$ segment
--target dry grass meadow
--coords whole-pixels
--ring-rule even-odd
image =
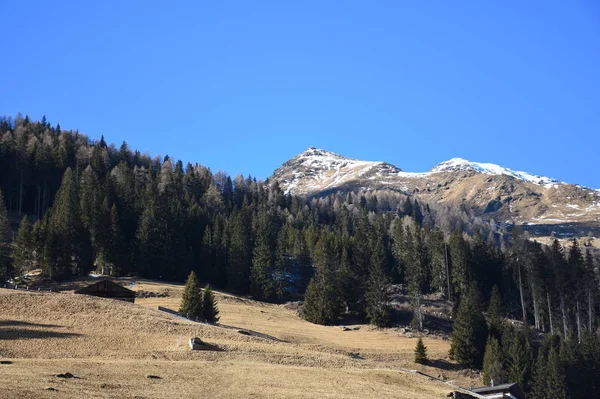
[[[0,360],[12,363],[0,365],[0,398],[263,398],[443,398],[452,389],[448,385],[406,372],[402,368],[418,370],[466,385],[477,384],[477,380],[465,377],[447,358],[449,341],[438,339],[424,339],[436,367],[420,366],[413,362],[414,339],[402,337],[395,329],[377,330],[367,325],[351,326],[349,332],[341,328],[312,325],[280,305],[266,304],[222,293],[217,293],[221,315],[220,327],[196,323],[157,311],[158,305],[178,310],[182,286],[138,280],[132,288],[139,291],[168,292],[169,297],[137,298],[135,304],[74,294],[70,291],[46,293],[0,289]],[[191,351],[186,342],[195,335],[209,344],[211,350]],[[55,374],[70,372],[78,378],[58,378]],[[239,334],[240,329],[247,331],[252,335]],[[148,375],[161,377],[149,380]]]

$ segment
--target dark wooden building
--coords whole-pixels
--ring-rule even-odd
[[[135,298],[135,292],[109,280],[101,280],[101,281],[75,291],[76,294],[82,294],[126,301],[134,303]]]

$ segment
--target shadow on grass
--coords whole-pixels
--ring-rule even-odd
[[[81,336],[81,334],[75,333],[68,333],[49,331],[38,330],[16,329],[0,329],[0,341],[5,340],[33,339],[63,338],[69,338]]]
[[[194,351],[210,351],[223,352],[226,351],[222,348],[216,345],[203,342],[201,349]]]
[[[59,328],[64,326],[48,324],[34,323],[15,320],[0,320],[0,328],[5,327],[14,327],[18,326],[23,327],[33,327],[54,328]]]
[[[218,323],[219,324],[215,324],[215,326],[224,328],[237,330],[240,334],[249,336],[253,336],[274,341],[278,342],[287,343],[289,341],[285,341],[273,336],[244,328],[237,327]]]
[[[81,334],[47,330],[54,328],[59,328],[64,327],[58,325],[34,323],[14,320],[0,320],[0,341],[5,340],[34,339],[61,338],[69,338],[81,336]],[[36,329],[30,329],[26,327],[32,327]]]
[[[442,359],[437,359],[433,360],[430,360],[426,365],[440,369],[448,371],[458,371],[463,369],[463,366],[462,366],[458,364],[452,363]]]

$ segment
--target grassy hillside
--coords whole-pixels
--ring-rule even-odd
[[[444,370],[414,365],[412,361],[415,339],[401,337],[395,330],[375,330],[368,326],[359,326],[358,330],[344,331],[339,327],[327,327],[310,324],[282,306],[260,303],[218,292],[222,327],[209,326],[184,320],[156,311],[157,305],[178,309],[181,286],[148,282],[133,285],[136,290],[168,292],[169,297],[137,299],[135,304],[73,294],[69,292],[55,293],[24,292],[0,289],[0,358],[14,363],[0,365],[0,397],[21,398],[104,397],[147,398],[213,397],[352,397],[441,398],[452,388],[423,377],[399,371],[399,368],[417,368],[435,375],[442,374],[449,379],[456,379],[459,373],[454,365],[447,361],[448,341],[425,339],[430,355]],[[191,352],[186,340],[196,335],[211,345],[212,350]],[[69,372],[81,378],[64,380],[54,375]],[[458,381],[467,385],[475,382],[462,376]],[[250,330],[251,336],[240,334],[238,329]],[[161,379],[148,379],[146,375],[158,375]]]

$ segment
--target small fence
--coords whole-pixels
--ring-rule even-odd
[[[39,287],[31,287],[27,285],[21,285],[17,284],[5,283],[2,288],[9,289],[37,292],[53,292],[52,289],[43,289]]]

